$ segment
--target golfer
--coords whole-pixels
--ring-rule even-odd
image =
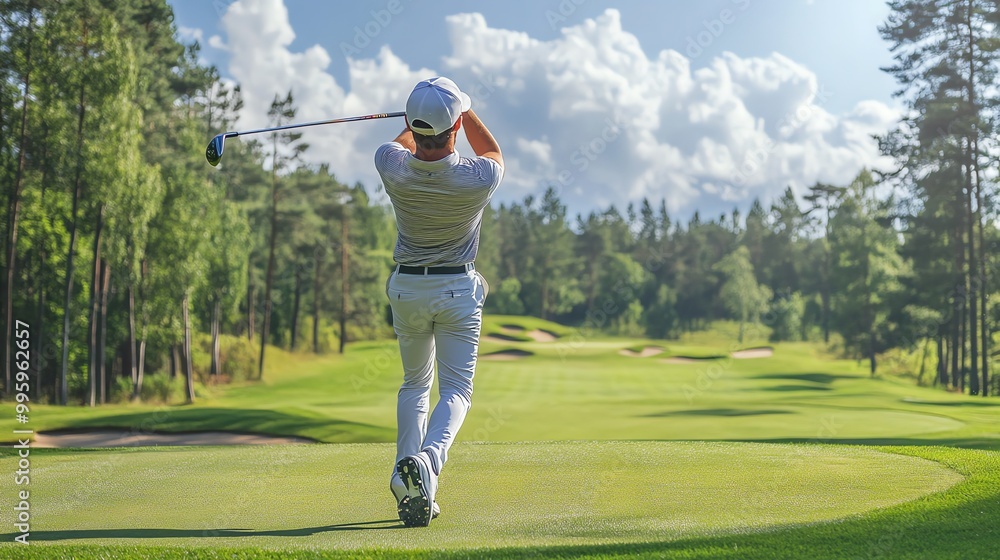
[[[484,303],[490,287],[475,269],[483,212],[503,178],[503,154],[493,136],[471,109],[471,100],[451,79],[436,77],[417,83],[406,102],[406,128],[396,139],[377,148],[374,161],[394,210],[399,234],[393,258],[397,265],[387,282],[386,292],[392,309],[394,330],[398,338],[404,376],[398,395],[397,412],[398,431],[396,465],[390,481],[401,521],[407,526],[426,526],[441,512],[435,501],[438,479],[447,460],[448,451],[470,408]],[[455,140],[461,127],[477,157],[463,158],[455,151]],[[436,362],[439,379],[439,402],[427,418]]]

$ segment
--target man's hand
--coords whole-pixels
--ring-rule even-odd
[[[478,117],[472,109],[463,114],[462,125],[466,132],[467,139],[477,156],[489,158],[497,162],[502,168],[504,165],[502,154],[498,144],[490,132]]]

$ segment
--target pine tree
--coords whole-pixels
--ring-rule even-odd
[[[268,245],[269,249],[264,291],[264,313],[257,378],[261,379],[263,375],[266,347],[269,339],[272,305],[272,292],[275,270],[279,212],[278,205],[281,198],[279,173],[285,170],[308,149],[308,145],[300,142],[302,134],[293,132],[272,133],[270,157],[271,171],[270,223],[268,233]],[[290,91],[284,99],[276,95],[269,112],[270,126],[280,126],[292,122],[296,113],[292,94]]]
[[[975,394],[988,388],[987,336],[976,336],[991,329],[982,308],[988,306],[983,225],[986,218],[982,185],[984,178],[983,167],[995,145],[991,131],[992,112],[998,101],[995,58],[1000,49],[1000,29],[996,26],[1000,4],[995,0],[959,0],[952,2],[933,0],[890,1],[891,14],[880,30],[882,37],[891,43],[896,63],[885,70],[893,75],[902,86],[897,95],[906,97],[910,111],[899,129],[883,141],[884,150],[900,162],[900,177],[915,191],[914,198],[924,204],[931,193],[918,185],[935,169],[953,169],[958,173],[954,181],[946,185],[937,180],[929,185],[940,186],[950,199],[946,229],[937,232],[951,239],[953,286],[949,325],[950,333],[951,376],[955,385],[964,386],[968,367],[970,393]],[[983,377],[979,377],[981,355]],[[964,359],[968,347],[970,360]]]

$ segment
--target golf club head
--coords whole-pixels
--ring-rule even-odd
[[[218,165],[221,160],[223,153],[226,134],[220,134],[214,138],[209,144],[206,150],[206,157],[208,162],[214,167]]]

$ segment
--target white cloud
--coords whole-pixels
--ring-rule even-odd
[[[385,45],[374,58],[348,59],[349,84],[338,84],[327,70],[331,55],[318,45],[297,53],[290,48],[295,36],[282,0],[237,0],[222,19],[230,58],[230,74],[242,84],[247,103],[240,127],[264,126],[273,95],[294,91],[302,121],[401,109],[414,82],[440,72],[451,77],[473,97],[475,108],[500,141],[508,167],[501,199],[518,199],[552,185],[561,188],[563,197],[575,211],[642,198],[665,199],[675,212],[698,208],[715,211],[758,196],[767,200],[790,185],[800,192],[816,181],[845,184],[864,166],[885,165],[870,135],[887,131],[899,114],[879,101],[862,101],[848,114],[832,115],[822,105],[831,95],[807,68],[778,53],[762,58],[743,58],[727,52],[696,71],[682,53],[667,50],[647,57],[635,36],[623,29],[616,9],[566,29],[555,39],[543,42],[520,32],[490,27],[480,14],[457,14],[446,19],[452,50],[436,69],[414,68]],[[313,146],[307,157],[317,162],[329,161],[342,179],[378,183],[370,156],[378,144],[394,136],[403,123],[369,123],[312,129],[306,138]]]
[[[179,26],[177,32],[180,38],[186,42],[193,40],[200,42],[203,42],[203,30],[199,28],[192,28],[184,26]]]

